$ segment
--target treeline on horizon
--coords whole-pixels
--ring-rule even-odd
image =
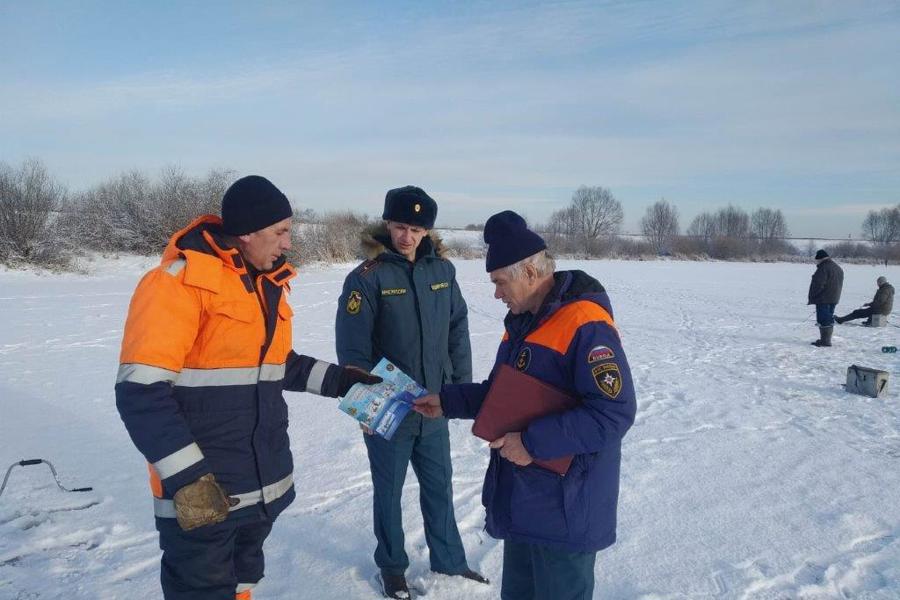
[[[155,178],[137,170],[124,172],[85,190],[71,192],[58,182],[39,159],[28,159],[16,168],[0,161],[0,263],[12,267],[31,265],[62,269],[71,266],[73,258],[88,253],[158,255],[172,234],[201,214],[218,214],[223,193],[238,175],[231,169],[212,169],[204,176],[190,176],[178,167],[166,167]],[[682,232],[677,207],[664,199],[647,208],[640,222],[643,240],[621,235],[624,213],[622,205],[607,188],[581,186],[574,192],[569,204],[554,212],[546,223],[530,223],[546,238],[550,251],[559,257],[648,259],[662,256],[693,260],[797,260],[812,255],[817,248],[812,241],[802,250],[787,241],[790,231],[780,209],[760,208],[750,213],[732,205],[697,215]],[[297,264],[319,261],[344,262],[360,259],[359,233],[378,219],[352,211],[317,212],[307,209],[295,211],[298,223],[290,259]],[[866,243],[847,241],[825,246],[832,257],[889,263],[900,261],[900,206],[869,212],[860,228]],[[482,245],[455,238],[446,244],[451,255],[468,259],[483,255]],[[481,230],[484,224],[469,224],[466,229]]]

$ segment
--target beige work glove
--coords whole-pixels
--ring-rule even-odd
[[[215,480],[214,475],[210,473],[201,477],[197,480],[179,489],[174,496],[174,502],[177,521],[182,530],[187,531],[203,526],[222,522],[227,518],[230,506],[236,505],[239,501],[235,498],[228,498],[221,487]]]

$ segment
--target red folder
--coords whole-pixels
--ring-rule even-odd
[[[495,440],[510,432],[523,431],[532,420],[545,415],[562,412],[578,405],[579,400],[547,384],[506,364],[500,366],[473,424],[472,431],[476,436],[490,442]],[[535,464],[564,476],[573,460],[572,455],[550,460],[534,460]]]

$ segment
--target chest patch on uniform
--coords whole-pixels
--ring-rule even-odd
[[[407,288],[390,288],[388,289],[381,289],[381,296],[395,296],[402,295],[407,293]]]
[[[517,357],[515,364],[516,368],[521,371],[525,371],[530,364],[531,356],[531,349],[527,347],[521,351]]]
[[[615,357],[613,350],[606,346],[600,345],[591,349],[586,360],[591,364],[602,361],[608,361]]]
[[[362,297],[360,292],[356,290],[352,290],[349,294],[346,307],[347,312],[354,315],[359,313],[361,308]]]
[[[593,367],[592,374],[596,384],[601,391],[612,399],[615,399],[620,393],[622,386],[621,374],[617,363],[605,363]]]
[[[431,288],[432,291],[437,291],[443,289],[449,288],[449,282],[441,282],[439,283],[431,284],[430,288]]]

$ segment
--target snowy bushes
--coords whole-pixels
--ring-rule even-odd
[[[360,235],[365,228],[375,221],[366,215],[348,211],[344,212],[327,213],[316,220],[314,213],[306,213],[308,217],[318,222],[301,224],[295,227],[293,248],[287,257],[296,264],[312,262],[349,262],[362,258],[360,250]]]
[[[66,226],[76,234],[86,248],[101,251],[122,251],[150,255],[161,252],[172,234],[187,225],[196,217],[203,214],[218,214],[222,195],[237,175],[231,170],[212,170],[203,178],[190,177],[174,166],[164,170],[155,182],[139,171],[128,172],[98,185],[74,197],[67,211]]]
[[[46,266],[64,266],[68,261],[68,248],[66,239],[56,233],[60,226],[59,209],[66,196],[66,190],[51,177],[42,163],[36,159],[27,159],[17,170],[0,162],[0,263],[7,264],[27,263],[42,264]]]

